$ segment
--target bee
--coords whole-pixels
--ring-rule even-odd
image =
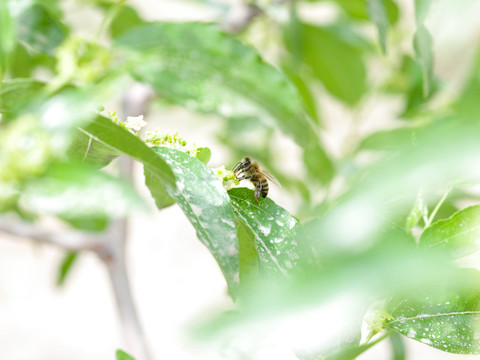
[[[278,185],[279,184],[275,177],[268,172],[260,168],[259,164],[255,161],[248,157],[244,157],[233,169],[235,177],[239,180],[245,180],[247,179],[251,181],[255,187],[254,197],[256,202],[258,202],[259,195],[266,199],[269,189],[269,187],[267,179]]]

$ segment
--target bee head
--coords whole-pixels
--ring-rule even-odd
[[[247,166],[251,164],[251,158],[249,157],[244,157],[242,161],[243,165]]]

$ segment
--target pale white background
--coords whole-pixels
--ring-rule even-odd
[[[89,253],[81,256],[65,286],[59,289],[55,285],[57,266],[63,253],[55,247],[35,245],[26,240],[0,233],[0,359],[15,360],[53,360],[114,359],[115,349],[123,345],[118,331],[115,305],[106,273],[98,259]],[[177,206],[157,212],[149,201],[153,211],[130,218],[130,239],[128,249],[128,263],[134,295],[149,344],[156,359],[177,359],[181,360],[233,358],[210,349],[201,348],[184,339],[190,325],[207,315],[230,305],[222,275],[210,254],[197,240],[193,229]],[[480,6],[473,1],[464,1],[470,5],[460,9],[455,1],[440,1],[429,23],[435,35],[437,57],[436,72],[450,83],[452,92],[466,74],[463,70],[470,60],[478,39]],[[224,165],[226,157],[214,138],[215,120],[206,121],[183,110],[171,110],[166,113],[152,113],[147,118],[150,128],[177,129],[186,138],[213,149],[212,166]],[[135,1],[147,19],[188,20],[214,20],[218,13],[199,4],[180,1]],[[334,153],[340,152],[344,145],[343,141],[350,131],[344,126],[350,116],[334,104],[326,104],[324,110],[330,136],[326,140]],[[408,360],[440,359],[480,359],[478,356],[456,356],[433,349],[413,341],[408,341]],[[359,131],[367,131],[384,119],[391,118],[390,105],[373,101],[363,109],[367,121],[360,125]],[[86,34],[99,19],[85,7],[67,3],[71,10],[69,17]],[[252,354],[250,359],[275,360],[292,359],[291,353],[267,344]],[[361,360],[389,359],[389,343],[381,343],[361,356]],[[288,210],[294,207],[282,190],[273,188],[271,196]],[[136,167],[136,178],[139,190],[148,200],[148,194],[142,185],[141,169]],[[449,23],[445,14],[456,13],[464,21]],[[406,11],[411,11],[413,1],[403,0]],[[89,30],[83,27],[85,18],[89,19]],[[289,141],[281,138],[287,148],[293,146]],[[312,15],[311,8],[304,13]]]

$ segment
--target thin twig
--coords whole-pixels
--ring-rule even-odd
[[[61,247],[68,250],[77,251],[91,251],[100,252],[103,246],[103,235],[93,234],[72,230],[62,231],[52,231],[48,229],[44,229],[40,225],[24,221],[8,216],[2,216],[0,219],[0,232],[8,233],[12,235],[31,239],[41,243],[45,243]]]

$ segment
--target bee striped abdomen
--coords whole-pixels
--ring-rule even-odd
[[[260,195],[264,198],[266,198],[268,194],[269,189],[269,185],[268,184],[267,179],[264,178],[260,180],[260,188],[261,186]]]

